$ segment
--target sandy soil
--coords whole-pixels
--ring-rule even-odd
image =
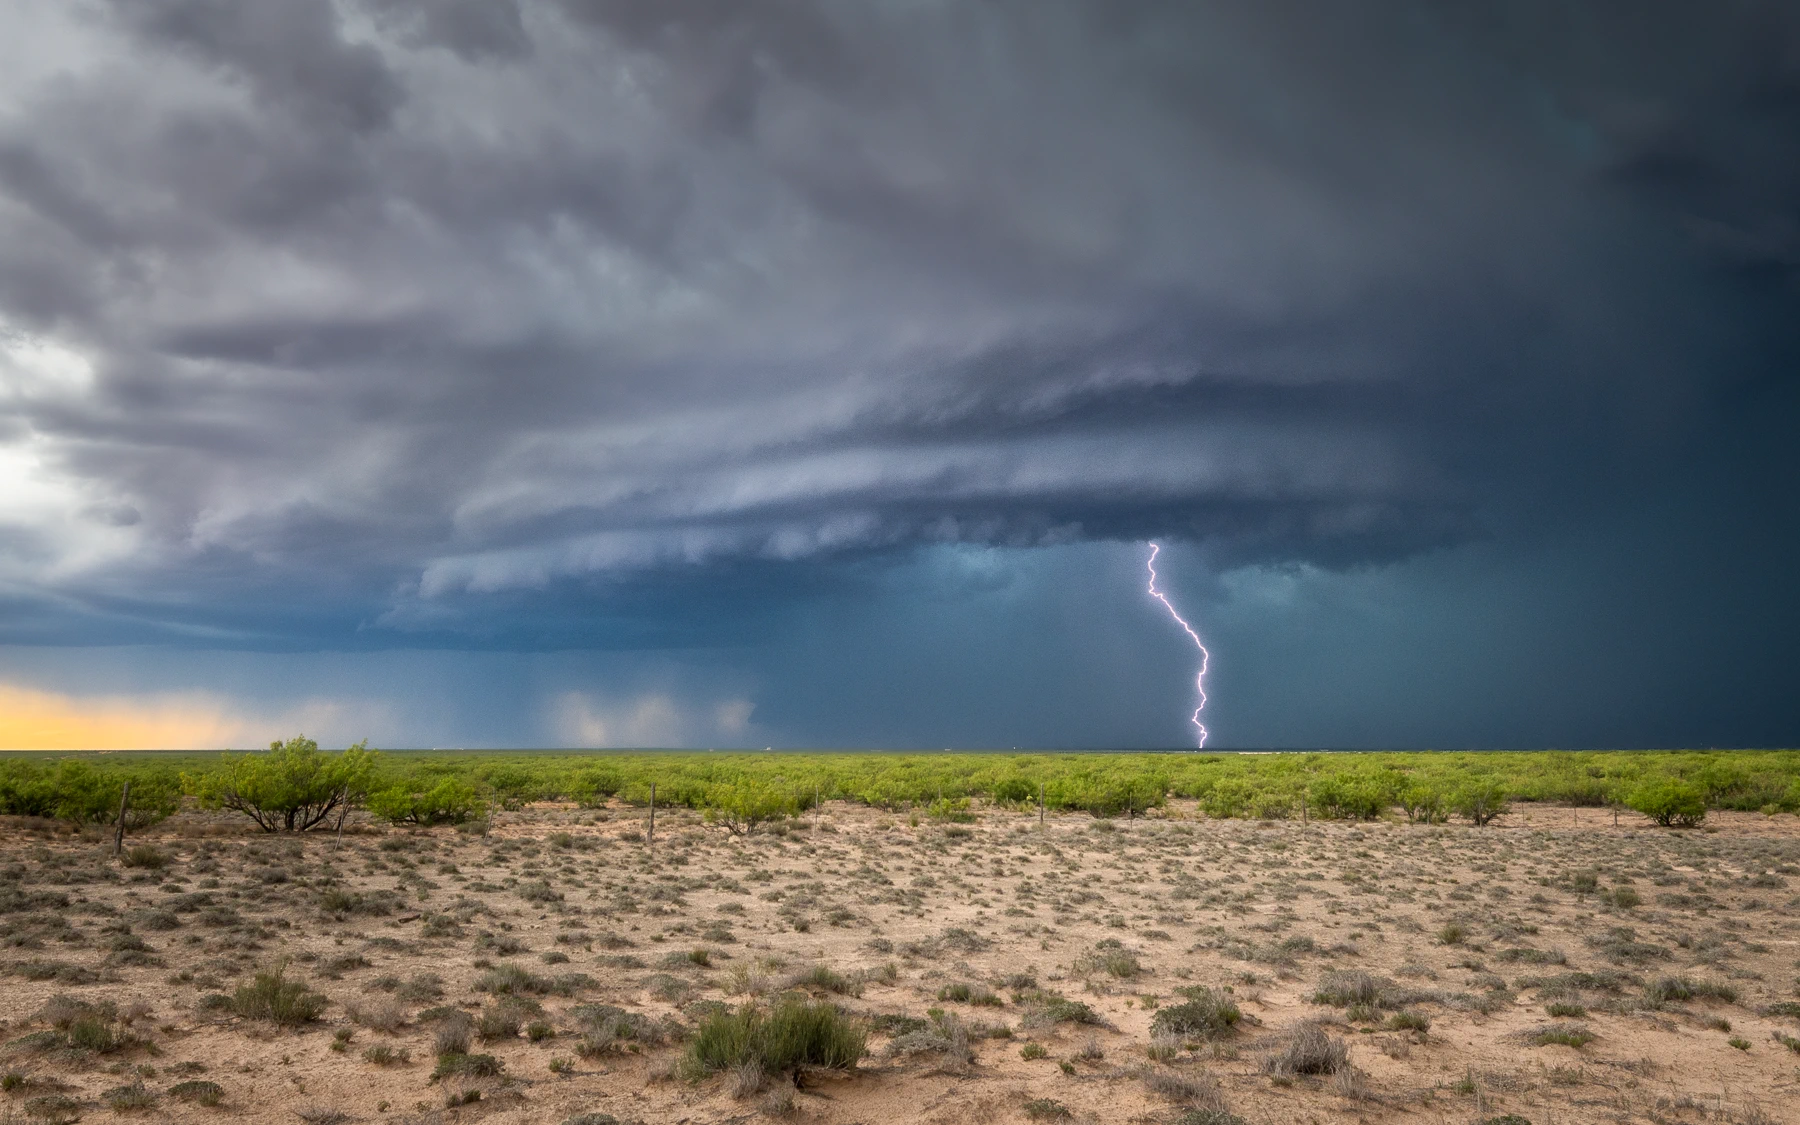
[[[13,823],[0,836],[0,1015],[6,1040],[0,1110],[9,1120],[559,1122],[580,1114],[695,1125],[781,1116],[808,1122],[1256,1122],[1800,1122],[1800,1037],[1800,955],[1796,926],[1800,818],[1714,813],[1703,831],[1673,832],[1599,810],[1525,807],[1488,828],[1205,820],[1189,806],[1131,823],[981,810],[976,824],[948,825],[833,804],[790,830],[732,837],[689,814],[659,815],[654,853],[644,843],[642,809],[537,808],[499,814],[488,837],[443,830],[293,838],[251,835],[226,820],[189,813],[133,839],[167,855],[166,868],[127,867],[109,859],[106,842]],[[685,1077],[680,1038],[716,1002],[736,1004],[798,985],[871,1018],[942,1011],[972,1034],[972,1056],[889,1050],[908,1025],[880,1021],[854,1073],[778,1078],[748,1092],[730,1075]],[[494,966],[528,971],[540,1041],[517,1034],[471,1045],[503,1064],[499,1076],[434,1080],[433,1008],[490,1009]],[[243,1018],[218,1005],[257,971],[278,962],[329,999],[320,1019],[297,1030]],[[1152,1021],[1199,985],[1233,999],[1243,1016],[1232,1032],[1153,1041]],[[1348,1066],[1329,1076],[1269,1072],[1297,1025],[1316,1019],[1348,1049]],[[98,1051],[55,1037],[56,996],[116,1006],[127,1041]],[[594,1003],[645,1016],[637,1038],[579,1048]],[[168,1094],[179,1082],[216,1082],[223,1100],[210,1108]],[[1101,1023],[1053,1022],[1052,995],[1086,1006]],[[1317,1002],[1332,984],[1373,999],[1360,1008]],[[380,1045],[411,1054],[403,1065],[375,1065],[363,1053]],[[137,1083],[139,1108],[114,1109],[106,1092]],[[1593,1036],[1581,1046],[1538,1042],[1546,1028]]]

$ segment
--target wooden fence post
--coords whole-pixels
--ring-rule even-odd
[[[648,848],[653,852],[654,844],[655,804],[656,785],[653,781],[650,785],[649,814],[647,837]]]
[[[117,858],[122,852],[122,848],[129,800],[130,782],[124,782],[117,825],[113,855]]]
[[[1040,780],[1040,792],[1039,796],[1040,812],[1040,832],[1045,830],[1045,784]]]

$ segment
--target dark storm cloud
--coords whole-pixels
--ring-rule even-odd
[[[86,8],[39,1],[8,16],[18,62],[0,82],[1,447],[19,495],[0,507],[3,594],[139,630],[149,620],[245,638],[447,629],[494,636],[534,590],[672,582],[695,568],[754,570],[759,600],[826,578],[835,563],[942,541],[1022,545],[1174,534],[1203,543],[1218,564],[1376,562],[1622,503],[1776,402],[1796,356],[1792,311],[1800,232],[1800,18],[1782,4],[1364,6],[1072,3],[910,4],[132,0]],[[1722,480],[1767,469],[1754,442]]]

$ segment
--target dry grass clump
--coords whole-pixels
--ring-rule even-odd
[[[1135,979],[1146,971],[1136,954],[1124,948],[1122,943],[1116,939],[1106,939],[1096,945],[1095,950],[1079,958],[1075,965],[1076,972],[1083,974],[1104,972],[1120,980]]]
[[[365,1050],[362,1054],[362,1058],[373,1065],[386,1067],[410,1064],[411,1059],[410,1051],[403,1047],[397,1048],[384,1044],[377,1044]]]
[[[583,1058],[592,1058],[624,1049],[634,1044],[654,1042],[658,1037],[650,1020],[640,1014],[607,1004],[588,1004],[577,1007],[572,1014],[576,1017],[580,1038],[575,1049]]]
[[[147,1042],[133,1031],[133,1024],[149,1013],[139,1006],[122,1012],[110,1001],[91,1002],[66,995],[59,995],[46,1002],[35,1018],[49,1025],[49,1029],[17,1040],[12,1046],[22,1049],[65,1052],[78,1055],[114,1054],[144,1046]]]
[[[495,1000],[481,1012],[476,1021],[476,1034],[484,1041],[508,1040],[517,1038],[525,1021],[543,1013],[543,1007],[536,1002],[523,997],[505,996]]]
[[[569,997],[594,986],[592,978],[583,973],[567,973],[549,977],[538,976],[513,963],[508,962],[497,965],[483,973],[473,984],[474,990],[499,995],[531,994]]]
[[[1061,1023],[1095,1026],[1108,1026],[1107,1021],[1088,1004],[1068,999],[1056,993],[1043,990],[1031,990],[1017,995],[1014,1000],[1028,1009],[1020,1024],[1025,1027],[1046,1027]]]
[[[1021,1109],[1028,1119],[1035,1121],[1053,1121],[1071,1119],[1074,1115],[1067,1105],[1054,1099],[1042,1097],[1032,1099],[1022,1104]]]
[[[169,855],[153,845],[141,844],[125,849],[120,858],[120,862],[127,867],[159,871],[169,865],[172,861]]]
[[[216,1082],[195,1079],[181,1082],[171,1087],[168,1092],[169,1096],[181,1101],[206,1107],[216,1107],[222,1103],[224,1095],[222,1087]]]
[[[1395,982],[1361,971],[1354,970],[1327,972],[1313,998],[1314,1003],[1339,1007],[1365,1007],[1371,1009],[1400,1006],[1403,992]]]
[[[1222,1092],[1216,1080],[1204,1074],[1191,1074],[1164,1068],[1153,1068],[1142,1071],[1140,1077],[1146,1088],[1159,1097],[1183,1106],[1220,1109],[1226,1108]]]
[[[1264,1072],[1278,1078],[1290,1078],[1297,1075],[1332,1075],[1348,1064],[1348,1048],[1342,1040],[1328,1033],[1318,1021],[1307,1020],[1290,1029],[1276,1051],[1262,1063]]]
[[[1685,1002],[1698,999],[1723,1001],[1729,1003],[1737,1002],[1739,993],[1731,985],[1718,981],[1695,980],[1684,976],[1662,976],[1651,979],[1645,986],[1645,999],[1651,1006],[1674,1002]]]
[[[407,1020],[405,1008],[396,1000],[383,998],[369,1001],[348,1001],[345,1006],[346,1015],[357,1025],[388,1034],[395,1034],[405,1027]]]
[[[124,1114],[153,1108],[160,1100],[160,1095],[146,1087],[141,1078],[131,1083],[113,1087],[103,1092],[101,1098],[114,1113]]]
[[[783,979],[781,987],[785,989],[804,989],[817,992],[861,997],[865,983],[858,975],[848,975],[840,973],[823,964],[816,964],[789,974]]]
[[[431,1021],[436,1023],[433,1038],[433,1048],[435,1055],[464,1054],[469,1050],[474,1030],[474,1020],[465,1012],[454,1009],[436,1009],[429,1013],[421,1013],[422,1021],[429,1015],[436,1017]]]
[[[1180,990],[1189,999],[1184,1003],[1160,1009],[1152,1021],[1152,1037],[1210,1040],[1230,1036],[1242,1018],[1241,1009],[1229,998],[1208,988],[1197,986]]]
[[[934,1011],[923,1025],[897,1033],[884,1050],[887,1057],[913,1060],[925,1057],[935,1060],[935,1069],[940,1073],[966,1074],[976,1061],[969,1027],[953,1013]]]

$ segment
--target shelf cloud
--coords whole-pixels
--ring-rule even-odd
[[[222,647],[679,645],[731,639],[744,617],[945,547],[1030,549],[1163,538],[1192,547],[1212,569],[1389,567],[1469,544],[1534,542],[1645,501],[1732,515],[1730,535],[1792,537],[1792,460],[1780,454],[1800,358],[1800,15],[1782,4],[1374,5],[1336,11],[1286,1],[1226,7],[1111,0],[866,5],[672,0],[28,0],[9,9],[0,73],[0,642]],[[734,591],[733,626],[694,592],[717,581]]]

